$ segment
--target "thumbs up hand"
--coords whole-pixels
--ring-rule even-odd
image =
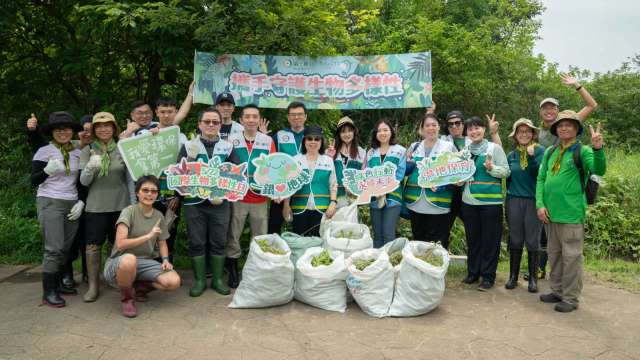
[[[27,129],[30,131],[34,131],[36,130],[38,125],[38,121],[34,113],[31,113],[31,117],[27,120]]]
[[[492,156],[491,155],[487,155],[484,163],[484,167],[489,171],[493,169],[492,158]]]

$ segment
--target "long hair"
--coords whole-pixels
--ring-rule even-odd
[[[347,127],[352,128],[354,133],[352,141],[349,147],[349,157],[352,159],[356,159],[358,155],[359,136],[359,132],[357,128],[349,123],[346,123],[339,127],[336,131],[334,139],[334,143],[336,151],[333,157],[336,158],[341,148],[342,148],[343,142],[340,136],[341,130]]]
[[[381,124],[385,124],[389,127],[391,132],[391,136],[389,141],[389,145],[394,145],[397,143],[396,136],[396,132],[390,121],[386,118],[382,118],[375,124],[372,130],[371,135],[371,140],[370,144],[371,148],[379,148],[381,144],[377,138],[378,129]]]

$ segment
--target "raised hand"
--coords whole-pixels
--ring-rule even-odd
[[[133,134],[136,131],[140,129],[140,125],[135,122],[130,120],[131,119],[127,119],[127,125],[126,130],[129,134]]]
[[[325,152],[327,156],[332,157],[333,159],[334,155],[335,157],[336,151],[334,144],[334,141],[335,140],[331,139],[329,140],[329,144]]]
[[[90,152],[90,156],[89,160],[85,166],[85,169],[89,171],[95,171],[100,169],[102,165],[102,155],[98,154],[97,155],[93,149],[91,149]]]
[[[31,113],[31,115],[26,124],[28,130],[30,131],[34,131],[36,130],[38,125],[38,121],[34,113]]]
[[[485,168],[490,171],[493,167],[492,161],[492,157],[489,153],[486,157],[486,158],[483,165],[484,165]]]
[[[269,124],[270,122],[265,118],[261,118],[259,124],[259,131],[264,134],[268,134],[271,133],[271,130],[269,130]]]
[[[159,226],[161,219],[158,219],[155,224],[147,235],[150,238],[148,239],[152,239],[160,235],[161,234],[161,230]]]
[[[577,89],[578,88],[580,87],[580,84],[578,80],[569,74],[567,73],[563,73],[560,75],[563,84]]]
[[[435,113],[436,109],[436,104],[433,100],[431,106],[427,107],[425,113],[427,114],[431,114]]]
[[[596,129],[594,130],[593,126],[589,124],[589,128],[591,136],[591,140],[592,148],[596,150],[602,149],[603,145],[603,136],[601,132],[601,125],[602,124],[598,123]]]
[[[490,133],[493,134],[497,133],[499,129],[499,122],[495,120],[495,113],[491,115],[491,117],[487,114],[485,115],[489,125]]]
[[[199,135],[197,135],[190,140],[185,143],[185,149],[187,153],[187,157],[191,159],[196,159],[201,149],[200,144],[200,139]]]

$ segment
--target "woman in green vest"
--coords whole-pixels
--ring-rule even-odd
[[[317,125],[311,125],[305,128],[302,144],[301,153],[294,157],[304,171],[310,172],[311,183],[305,185],[293,195],[284,201],[283,216],[286,220],[293,217],[293,232],[303,236],[319,236],[319,225],[324,213],[328,219],[335,214],[337,203],[337,182],[333,159],[325,154],[325,142],[321,128]]]
[[[492,142],[487,141],[484,137],[488,125],[485,120],[474,116],[465,121],[466,132],[471,142],[466,148],[471,154],[475,163],[476,171],[471,179],[464,184],[462,200],[461,213],[465,228],[467,247],[467,260],[468,276],[462,281],[467,284],[472,284],[476,282],[482,277],[478,290],[485,291],[494,286],[502,232],[503,205],[502,179],[508,177],[510,172],[506,157],[502,147]]]
[[[396,144],[396,134],[389,120],[385,119],[381,119],[375,124],[371,139],[371,148],[367,154],[367,168],[372,168],[381,165],[385,162],[390,162],[396,165],[396,178],[400,183],[404,178],[406,166],[406,150],[403,146]],[[371,212],[371,217],[374,234],[374,247],[379,248],[396,238],[396,226],[402,207],[402,188],[399,184],[391,193],[378,197],[373,197],[370,204]]]
[[[345,206],[349,204],[348,192],[343,185],[343,169],[353,169],[362,170],[365,164],[366,152],[363,148],[359,146],[359,136],[358,129],[350,118],[345,116],[339,120],[334,137],[335,148],[333,148],[330,155],[333,159],[336,172],[338,188],[338,203],[337,208]]]
[[[416,165],[426,157],[434,158],[443,153],[456,151],[454,144],[438,137],[440,129],[438,117],[434,114],[430,113],[424,116],[420,124],[419,132],[424,140],[411,144],[407,156],[407,171],[408,179],[405,185],[403,194],[405,203],[409,211],[413,238],[415,240],[438,242],[448,249],[449,237],[449,231],[448,222],[453,193],[450,185],[435,188],[423,188],[418,185],[419,170]]]
[[[536,273],[542,228],[542,224],[537,215],[535,199],[537,174],[544,154],[544,148],[535,142],[538,134],[538,128],[534,126],[531,120],[522,118],[514,123],[513,130],[509,136],[516,141],[516,148],[507,155],[511,175],[507,181],[506,215],[509,228],[510,275],[505,287],[513,290],[517,285],[521,260],[523,251],[523,244],[527,247],[529,278],[528,291],[533,293],[537,292],[537,280]]]

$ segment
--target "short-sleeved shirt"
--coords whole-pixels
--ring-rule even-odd
[[[70,174],[68,175],[63,171],[47,177],[45,181],[38,186],[37,197],[45,197],[64,200],[78,200],[77,184],[78,178],[78,172],[80,161],[80,150],[76,149],[69,152],[69,156]],[[61,151],[51,144],[49,144],[39,148],[34,155],[33,160],[47,162],[51,159],[55,159],[64,160]]]
[[[155,238],[145,242],[133,248],[127,249],[119,252],[115,246],[111,255],[112,258],[125,254],[131,254],[137,257],[151,259],[156,258],[158,254],[158,247],[157,242],[160,240],[165,240],[169,237],[164,216],[158,210],[154,209],[150,217],[145,216],[139,204],[134,204],[123,209],[115,225],[123,224],[128,227],[128,239],[136,238],[149,233],[157,221],[161,219],[159,226],[161,230],[161,234]]]
[[[109,153],[110,159],[110,163],[107,176],[99,177],[99,171],[95,172],[92,183],[88,186],[89,190],[85,210],[87,212],[94,213],[113,212],[120,211],[130,204],[129,193],[127,182],[127,169],[123,159],[117,147]],[[97,149],[96,145],[92,144],[83,148],[80,158],[80,166],[83,170],[90,158],[91,154],[91,149]]]

